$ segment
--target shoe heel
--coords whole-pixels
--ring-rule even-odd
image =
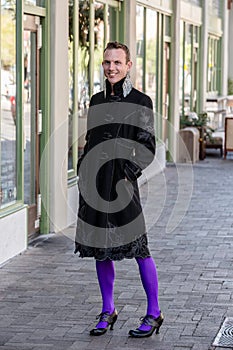
[[[162,314],[161,315],[161,319],[157,328],[156,329],[156,334],[159,334],[160,326],[161,328],[164,318]]]
[[[115,315],[111,324],[110,325],[110,330],[113,330],[113,327],[117,319],[118,315]]]

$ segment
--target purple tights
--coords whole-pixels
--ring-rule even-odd
[[[108,312],[111,314],[114,310],[114,301],[113,292],[114,286],[115,272],[114,265],[113,261],[109,260],[100,261],[96,260],[96,268],[98,280],[102,297],[102,312]],[[107,327],[107,323],[105,322],[99,322],[96,327],[97,328],[103,328]]]
[[[138,264],[140,273],[141,281],[147,296],[147,315],[150,315],[155,317],[156,319],[160,314],[160,310],[158,300],[158,280],[156,266],[154,261],[152,257],[149,257],[145,258],[136,258],[136,260]],[[143,324],[138,328],[141,330],[147,331],[151,329],[151,327]]]
[[[139,268],[140,275],[143,286],[147,296],[147,315],[151,315],[156,318],[160,315],[160,311],[158,301],[158,281],[156,267],[155,263],[152,257],[148,257],[144,258],[136,258]],[[102,308],[102,312],[108,312],[111,314],[114,310],[114,299],[113,294],[115,274],[114,264],[113,261],[109,260],[100,261],[96,260],[96,268],[98,280],[102,297],[103,304]],[[108,324],[105,322],[99,322],[95,328],[105,328]],[[151,327],[142,324],[139,328],[141,330],[150,330]]]

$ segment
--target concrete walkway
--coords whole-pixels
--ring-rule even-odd
[[[223,160],[217,157],[215,152],[215,156],[207,158],[192,167],[184,165],[180,167],[168,166],[164,173],[156,176],[141,190],[143,203],[147,203],[146,214],[149,230],[150,249],[158,268],[160,288],[160,306],[166,318],[159,334],[144,340],[129,339],[128,330],[137,325],[140,317],[145,314],[146,302],[144,292],[141,286],[135,260],[116,262],[115,300],[119,315],[114,331],[109,331],[103,336],[95,338],[89,336],[89,331],[95,324],[95,317],[100,311],[101,301],[95,273],[94,261],[90,259],[81,259],[73,253],[73,242],[71,238],[74,227],[60,234],[47,236],[34,242],[25,253],[16,257],[0,268],[0,349],[9,350],[43,350],[120,349],[133,350],[137,349],[158,350],[214,350],[212,343],[225,317],[233,317],[233,159]],[[147,198],[148,187],[151,195]]]

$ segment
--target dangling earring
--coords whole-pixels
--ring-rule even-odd
[[[131,81],[130,79],[129,72],[127,72],[124,82],[122,86],[123,90],[123,94],[124,98],[131,92],[133,86]]]

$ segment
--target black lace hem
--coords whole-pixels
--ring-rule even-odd
[[[111,248],[98,248],[86,246],[75,241],[75,254],[79,252],[79,257],[83,258],[88,257],[92,257],[96,259],[101,261],[109,259],[109,260],[118,261],[125,259],[141,258],[145,258],[151,256],[150,251],[148,247],[147,235],[145,234],[136,240],[128,244],[122,246]]]

